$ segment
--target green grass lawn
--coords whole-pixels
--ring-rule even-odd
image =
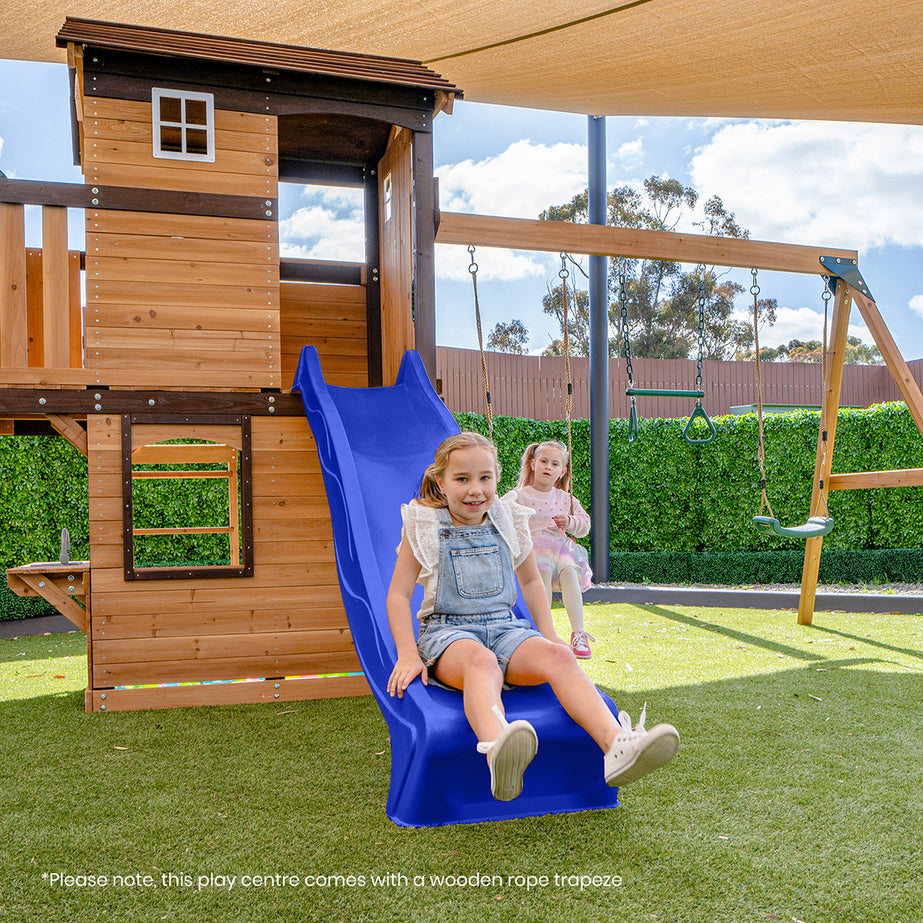
[[[88,715],[84,713],[85,639],[77,634],[0,641],[0,791],[4,845],[0,853],[0,919],[71,923],[141,921],[348,921],[671,921],[917,923],[923,918],[920,871],[923,866],[923,616],[817,614],[813,627],[796,626],[794,613],[650,606],[588,606],[587,627],[598,640],[587,672],[635,717],[646,700],[649,726],[663,719],[677,725],[684,742],[673,765],[622,791],[621,809],[477,825],[418,829],[397,828],[383,814],[390,774],[387,729],[372,698]]]

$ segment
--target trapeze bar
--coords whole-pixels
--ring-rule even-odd
[[[705,392],[701,390],[685,390],[652,389],[626,388],[626,396],[675,397],[701,398],[705,396]]]

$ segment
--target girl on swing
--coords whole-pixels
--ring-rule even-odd
[[[504,496],[536,511],[530,523],[534,553],[550,605],[553,590],[560,592],[572,630],[570,644],[577,659],[590,659],[592,655],[588,642],[594,638],[585,631],[582,593],[591,587],[592,577],[586,550],[568,537],[566,532],[579,539],[590,533],[590,517],[570,492],[572,472],[570,455],[565,444],[555,440],[530,444],[522,455],[518,486]]]
[[[489,763],[492,796],[507,801],[521,794],[523,773],[538,749],[536,730],[525,720],[506,721],[500,694],[504,684],[533,685],[548,682],[568,714],[592,736],[603,752],[603,772],[608,785],[622,786],[669,762],[678,750],[679,735],[672,726],[663,724],[646,731],[643,714],[635,729],[625,711],[616,719],[577,662],[568,644],[555,633],[543,581],[535,562],[528,522],[533,512],[507,499],[497,499],[499,467],[495,446],[477,433],[462,433],[448,438],[437,449],[434,462],[426,469],[416,500],[402,507],[403,531],[387,599],[389,623],[397,650],[397,660],[388,682],[388,694],[400,697],[417,676],[425,685],[431,676],[440,683],[462,691],[465,714]],[[419,640],[415,639],[410,601],[416,581],[424,586],[424,600],[417,615],[420,622]],[[538,630],[511,612],[517,597],[515,575]]]

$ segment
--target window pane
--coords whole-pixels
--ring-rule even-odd
[[[205,126],[207,123],[207,105],[205,100],[186,99],[186,116],[185,120],[187,124]]]
[[[160,133],[160,148],[163,151],[176,152],[183,152],[182,141],[182,131],[180,127],[161,126]]]
[[[178,123],[182,122],[181,102],[180,98],[164,97],[160,97],[160,121],[165,121]]]
[[[206,155],[208,152],[208,136],[206,131],[192,128],[186,130],[186,153],[193,154]]]

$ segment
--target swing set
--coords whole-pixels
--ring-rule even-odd
[[[761,381],[757,380],[759,433],[758,460],[760,467],[762,505],[753,523],[768,534],[806,541],[798,615],[800,625],[812,622],[823,537],[834,527],[826,502],[830,490],[923,486],[923,469],[831,474],[851,304],[855,302],[919,431],[923,434],[923,394],[901,355],[858,268],[857,252],[770,242],[591,225],[442,212],[436,243],[589,254],[612,257],[657,259],[761,270],[821,275],[827,289],[824,300],[826,318],[828,301],[834,300],[828,343],[826,321],[822,368],[823,392],[809,514],[805,524],[784,527],[773,513],[766,496]],[[700,362],[694,390],[638,389],[630,378],[627,396],[633,399],[650,395],[692,397],[697,403],[686,427],[687,441],[707,442],[714,436],[688,438],[692,422],[708,419],[702,405]],[[627,301],[620,278],[620,307]],[[753,295],[755,303],[759,290],[754,273]],[[700,334],[703,306],[700,294]],[[484,362],[485,393],[489,401]],[[704,349],[700,335],[700,357]]]

